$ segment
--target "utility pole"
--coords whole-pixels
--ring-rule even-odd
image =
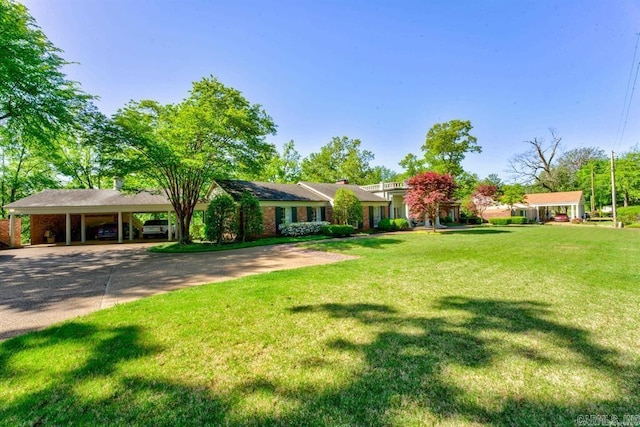
[[[612,207],[613,223],[614,227],[618,227],[617,220],[616,197],[615,174],[615,168],[614,153],[612,150],[611,155],[611,172],[612,194]]]
[[[594,167],[592,162],[591,167],[591,213],[592,215],[594,211],[595,213],[595,196],[594,177]]]

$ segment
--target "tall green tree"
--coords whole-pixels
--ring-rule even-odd
[[[41,189],[34,187],[16,187],[23,183],[50,182],[48,170],[43,167],[44,175],[36,176],[39,167],[26,167],[36,157],[45,162],[56,151],[52,143],[64,128],[74,123],[75,116],[89,97],[80,91],[78,84],[67,79],[62,70],[67,63],[60,55],[61,51],[50,42],[23,5],[12,0],[0,0],[0,157],[3,163],[0,173],[0,186],[3,196],[3,203],[11,203],[20,194],[27,194],[31,191]]]
[[[470,133],[473,128],[470,121],[466,121],[454,119],[448,122],[434,124],[427,133],[425,142],[421,148],[424,154],[424,160],[428,170],[432,170],[440,173],[448,173],[455,177],[459,176],[463,171],[462,162],[465,158],[467,153],[481,153],[482,149],[477,143],[477,138]]]
[[[636,148],[620,156],[616,162],[616,185],[623,200],[623,206],[626,207],[640,201],[640,151],[637,146]]]
[[[407,179],[417,175],[426,171],[427,169],[424,159],[417,157],[415,154],[409,153],[398,164],[403,168],[402,178]]]
[[[225,86],[213,77],[195,82],[187,98],[179,104],[162,105],[150,100],[130,103],[116,114],[115,120],[117,131],[112,143],[125,153],[131,170],[147,175],[154,179],[158,186],[166,191],[177,217],[180,244],[189,243],[189,227],[197,202],[206,196],[214,180],[231,176],[240,171],[259,173],[263,166],[261,160],[274,152],[274,146],[266,141],[266,135],[275,134],[275,125],[260,105],[250,103],[235,89]]]
[[[238,211],[237,206],[232,197],[227,194],[220,194],[211,200],[207,208],[204,225],[204,231],[206,239],[212,242],[216,242],[219,246],[226,241],[232,241],[238,232],[238,226],[237,215]]]
[[[353,191],[349,189],[340,188],[336,192],[334,199],[334,204],[333,208],[335,221],[339,224],[349,224],[357,228],[363,219],[363,210],[361,202]]]
[[[331,183],[342,179],[346,179],[353,184],[366,184],[372,171],[370,163],[374,158],[373,153],[367,150],[360,149],[361,141],[357,139],[351,139],[344,136],[342,137],[333,137],[329,143],[321,148],[319,152],[310,154],[307,158],[303,159],[301,167],[302,176],[302,180],[307,181]]]
[[[295,142],[291,140],[283,146],[282,153],[275,153],[268,162],[263,171],[257,178],[262,181],[281,183],[296,183],[300,181],[301,177],[301,159],[300,155],[295,148]]]
[[[264,228],[262,211],[258,199],[245,189],[242,193],[239,203],[238,211],[239,215],[238,222],[238,237],[243,243],[247,240],[255,238],[263,233]]]

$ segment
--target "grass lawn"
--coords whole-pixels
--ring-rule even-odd
[[[308,235],[310,236],[290,237],[277,237],[263,238],[258,240],[243,242],[236,242],[219,245],[207,242],[195,242],[187,245],[183,245],[173,242],[162,243],[155,246],[150,247],[148,251],[159,253],[185,253],[208,252],[229,250],[252,247],[265,246],[278,244],[299,243],[303,242],[328,239],[328,236],[318,235]]]
[[[586,415],[626,416],[640,413],[640,231],[580,226],[526,226],[522,227],[488,227],[440,234],[414,233],[308,243],[312,247],[358,255],[359,259],[328,265],[272,273],[175,292],[125,304],[34,333],[0,343],[0,423],[7,425],[360,425],[365,426],[412,425],[562,425],[573,426]]]

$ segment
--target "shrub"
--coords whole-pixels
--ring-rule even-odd
[[[340,224],[359,224],[363,219],[363,210],[362,205],[356,194],[350,189],[341,188],[336,191],[334,198],[334,204],[333,209],[335,221]]]
[[[280,224],[279,229],[282,234],[286,236],[291,236],[295,237],[308,235],[319,234],[323,231],[323,227],[330,225],[330,222],[296,222],[294,223]]]
[[[511,224],[527,224],[527,218],[523,216],[513,216],[509,219],[511,219]]]
[[[617,208],[617,219],[627,225],[638,222],[640,222],[640,206],[631,206],[627,207],[623,207]]]
[[[253,240],[259,235],[263,233],[263,216],[258,199],[245,189],[241,196],[239,204],[239,220],[238,229],[239,239],[243,242],[247,240]]]
[[[327,236],[334,237],[342,237],[351,235],[354,231],[354,227],[350,225],[340,225],[331,224],[322,226],[322,233]]]
[[[489,218],[489,222],[493,225],[507,225],[511,223],[511,217],[492,217],[494,218]]]
[[[409,224],[407,220],[403,218],[397,218],[393,220],[394,229],[399,230],[408,230],[409,228]]]
[[[377,228],[384,231],[393,231],[395,226],[393,219],[385,218],[381,219],[378,223]]]
[[[219,245],[226,241],[230,241],[234,240],[237,229],[237,208],[233,199],[225,193],[214,198],[208,206],[205,218],[205,237],[210,241],[215,242]]]
[[[440,220],[441,223],[446,225],[449,224],[453,223],[453,219],[449,216],[445,216],[447,217],[441,217]]]

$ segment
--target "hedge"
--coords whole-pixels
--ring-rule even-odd
[[[292,223],[286,223],[280,224],[278,228],[283,235],[295,237],[308,235],[319,234],[322,232],[323,227],[329,225],[329,222],[296,222]]]
[[[322,228],[322,234],[332,237],[339,237],[350,236],[354,231],[354,227],[350,225],[324,225]]]
[[[527,224],[527,218],[522,216],[515,216],[511,217],[497,217],[489,218],[488,222],[494,225],[498,225],[521,224]]]
[[[379,230],[386,231],[406,230],[409,228],[409,224],[407,220],[402,218],[391,219],[389,218],[384,218],[379,221],[377,227]]]
[[[409,228],[409,224],[407,220],[403,218],[397,218],[393,220],[394,228],[397,230],[408,230]]]

